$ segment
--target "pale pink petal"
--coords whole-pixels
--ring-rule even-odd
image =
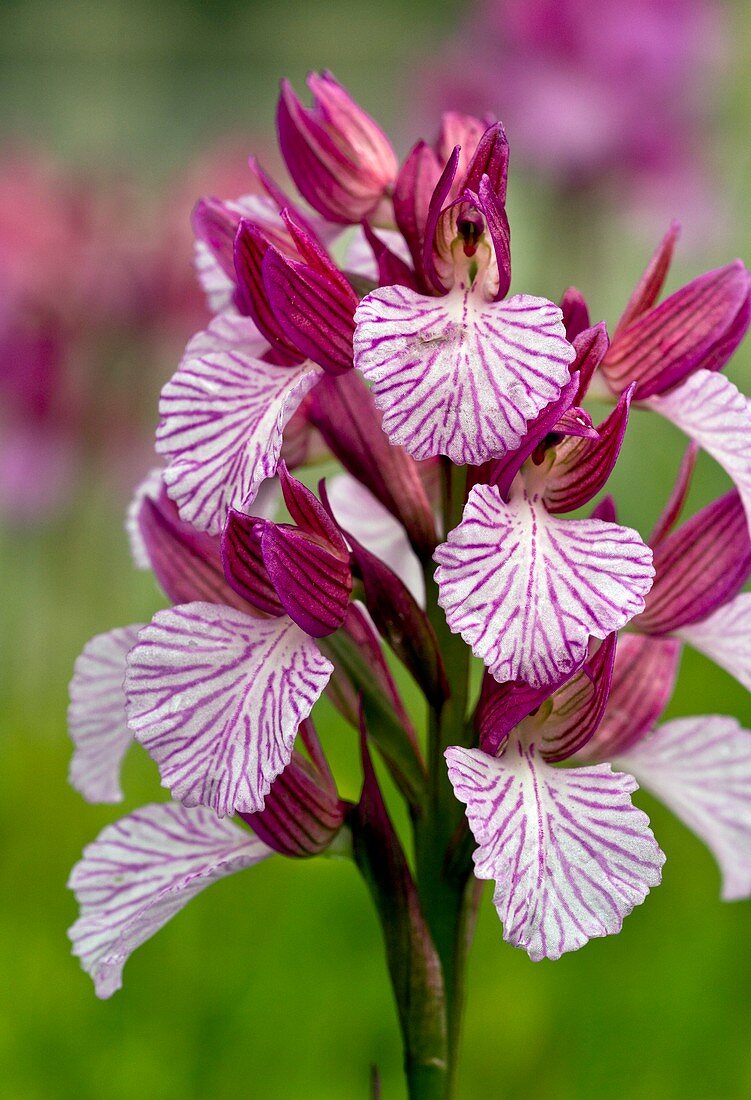
[[[732,479],[739,492],[751,527],[751,411],[748,400],[723,374],[702,369],[689,376],[681,385],[666,394],[648,399],[642,403],[664,416],[684,432],[719,463]]]
[[[659,727],[618,759],[617,765],[635,776],[640,784],[660,799],[693,831],[702,839],[715,856],[722,872],[722,897],[728,901],[751,896],[751,732],[741,728],[734,718],[719,716],[708,716],[678,719]]]
[[[327,482],[328,498],[337,521],[372,553],[387,565],[405,585],[422,608],[425,603],[424,580],[420,563],[409,542],[405,530],[386,508],[358,480],[344,473]]]
[[[393,444],[402,444],[418,460],[444,453],[458,464],[480,464],[519,446],[532,419],[557,396],[569,379],[569,367],[576,353],[566,340],[560,308],[546,300],[521,294],[495,304],[481,300],[478,293],[455,291],[445,297],[428,298],[400,285],[375,290],[361,302],[356,312],[355,364],[371,384],[377,407],[383,411],[383,428]]]
[[[543,958],[555,959],[594,938],[619,932],[624,918],[660,880],[664,856],[653,837],[647,816],[631,804],[630,795],[638,786],[629,775],[613,772],[608,764],[574,769],[554,768],[538,758],[533,747],[526,748],[515,738],[500,758],[491,757],[478,749],[450,748],[446,751],[450,779],[458,799],[466,804],[469,826],[479,846],[474,856],[476,877],[495,880],[494,903],[504,926],[504,940],[525,949],[535,962]]]
[[[220,533],[230,506],[247,510],[263,480],[274,474],[281,452],[283,428],[323,372],[311,363],[282,368],[245,353],[240,343],[235,351],[216,351],[184,359],[175,375],[162,391],[156,449],[168,462],[163,475],[169,494],[177,505],[182,519],[212,533]],[[249,338],[246,345],[254,346],[254,338]]]
[[[126,516],[125,527],[128,538],[133,564],[139,569],[145,570],[151,568],[149,552],[143,537],[139,521],[139,517],[144,501],[149,500],[158,500],[162,486],[162,469],[158,467],[151,470],[137,486],[127,510]]]
[[[75,892],[81,915],[69,931],[74,953],[94,980],[97,996],[107,999],[122,986],[122,969],[131,953],[159,930],[196,895],[213,882],[252,865],[271,854],[271,850],[254,834],[229,821],[221,821],[205,808],[189,808],[173,803],[148,805],[105,828],[91,845],[85,849],[82,860],[73,868],[68,885]]]
[[[290,760],[297,731],[325,687],[334,668],[310,638],[288,618],[254,619],[237,609],[204,603],[194,603],[158,612],[129,655],[126,682],[128,725],[159,765],[163,786],[186,805],[207,805],[220,816],[237,812],[253,813],[264,808],[264,799],[274,779]]]
[[[484,485],[472,488],[461,522],[434,554],[440,606],[444,609],[450,629],[461,635],[498,681],[522,680],[536,688],[556,683],[584,661],[590,636],[602,639],[641,611],[653,578],[652,553],[634,530],[597,519],[565,520],[549,514],[536,495],[529,496],[520,478],[516,480],[507,504],[496,487]]]
[[[89,641],[76,661],[69,691],[68,728],[75,747],[69,770],[69,782],[88,802],[121,802],[120,769],[122,760],[133,739],[126,722],[124,684],[127,654],[137,641],[142,625],[136,624],[98,635]]]
[[[237,352],[253,358],[261,358],[269,349],[269,343],[260,332],[251,318],[242,316],[232,311],[226,311],[215,316],[207,327],[194,335],[187,344],[181,360],[182,364],[199,356],[222,352]]]
[[[676,631],[677,636],[704,654],[738,680],[746,689],[751,691],[751,593],[742,593],[716,611],[703,621],[691,624]]]

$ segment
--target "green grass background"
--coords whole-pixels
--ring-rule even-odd
[[[67,785],[66,688],[74,659],[90,634],[149,617],[162,602],[150,578],[131,569],[122,528],[122,501],[91,471],[68,514],[41,531],[4,531],[0,539],[0,736],[0,1096],[9,1100],[150,1100],[228,1096],[264,1100],[366,1100],[370,1063],[381,1067],[384,1100],[402,1097],[400,1051],[377,927],[363,887],[350,864],[324,860],[296,864],[278,859],[216,885],[195,901],[127,963],[124,990],[103,1004],[69,952],[65,931],[76,915],[65,877],[86,843],[120,813],[164,795],[150,761],[135,749],[126,762],[124,807],[87,807]],[[399,92],[412,65],[462,12],[458,3],[230,4],[52,3],[7,1],[0,13],[0,104],[4,132],[48,141],[62,156],[95,169],[123,157],[146,181],[155,182],[210,137],[238,126],[250,135],[268,131],[278,76],[328,64],[387,123],[399,128],[405,112]],[[703,846],[649,797],[638,796],[668,857],[663,883],[626,922],[623,932],[553,963],[534,964],[505,944],[488,894],[484,899],[472,958],[460,1097],[611,1098],[621,1100],[751,1097],[751,904],[720,904],[718,872]],[[577,282],[591,299],[595,316],[615,320],[649,245],[604,219],[572,221],[533,180],[511,184],[516,288],[557,297],[567,282]],[[748,222],[748,16],[732,8],[737,53],[720,90],[712,154],[729,214],[726,230],[679,264],[671,283],[736,254],[751,258]],[[624,521],[648,532],[676,472],[682,441],[668,426],[638,414],[613,484]],[[686,652],[672,714],[729,713],[751,726],[749,695],[701,657]],[[358,781],[353,734],[327,711],[319,724],[346,795],[355,795]],[[703,460],[689,506],[694,509],[726,488],[723,473]],[[751,380],[751,356],[746,348],[730,371],[738,381]],[[154,387],[173,365],[154,364]]]

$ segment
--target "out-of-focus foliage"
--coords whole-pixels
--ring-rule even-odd
[[[147,618],[161,601],[149,577],[132,570],[122,529],[122,496],[92,463],[65,511],[34,528],[0,533],[0,731],[4,756],[0,776],[0,1092],[10,1100],[235,1097],[366,1097],[370,1062],[381,1066],[384,1098],[402,1095],[397,1030],[377,930],[364,891],[350,865],[323,860],[295,865],[277,860],[216,885],[138,952],[126,969],[124,989],[110,1002],[98,1003],[64,936],[76,912],[64,880],[84,845],[118,812],[85,805],[67,785],[66,688],[74,658],[92,633]],[[264,147],[280,74],[299,80],[308,68],[329,66],[407,147],[405,98],[416,68],[449,40],[465,11],[459,3],[340,2],[329,4],[72,2],[7,0],[0,13],[0,133],[8,142],[43,145],[82,177],[111,178],[124,171],[163,218],[188,219],[192,185],[177,185],[193,158],[228,133],[246,135],[247,153]],[[663,885],[629,919],[621,933],[552,964],[537,964],[504,946],[493,907],[483,904],[471,972],[460,1095],[682,1100],[687,1096],[740,1098],[751,1094],[751,907],[720,904],[718,875],[706,850],[662,809],[644,797],[668,858]],[[549,188],[532,180],[513,191],[515,288],[558,298],[565,282],[576,282],[591,300],[593,316],[613,322],[650,247],[613,221],[589,233],[586,208],[555,206]],[[751,258],[747,125],[751,88],[746,76],[751,20],[741,3],[726,8],[733,46],[718,90],[718,128],[696,153],[713,152],[718,208],[727,210],[725,229],[679,261],[670,284],[735,255]],[[635,415],[614,489],[624,522],[649,530],[679,462],[682,443],[666,424],[657,432]],[[745,692],[703,658],[686,652],[677,696],[683,713],[730,713],[751,726],[751,705]],[[143,331],[118,350],[117,366],[156,391],[180,349],[174,329],[165,344],[147,344],[156,361],[145,365]],[[127,810],[164,794],[146,754],[133,750],[126,769]],[[350,736],[333,713],[321,731],[352,796],[360,782]],[[725,489],[724,476],[708,461],[700,463],[689,512]],[[745,347],[729,373],[749,384],[751,349]]]

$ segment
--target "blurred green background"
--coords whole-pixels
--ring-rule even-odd
[[[323,1100],[367,1097],[369,1065],[381,1067],[384,1100],[403,1096],[398,1040],[377,927],[363,887],[350,866],[326,860],[295,864],[278,859],[212,887],[139,951],[126,967],[124,989],[108,1002],[98,1002],[64,935],[76,912],[64,881],[82,849],[122,808],[87,806],[67,785],[66,687],[75,657],[91,634],[148,618],[162,602],[150,578],[132,569],[122,528],[122,499],[93,467],[63,515],[39,528],[6,528],[0,540],[0,733],[0,1095],[9,1100],[235,1097]],[[145,188],[158,187],[226,131],[247,135],[248,152],[270,132],[279,75],[300,83],[308,68],[329,67],[395,134],[404,153],[411,75],[465,15],[459,2],[231,3],[165,2],[6,0],[0,11],[0,107],[3,137],[44,143],[64,160],[94,173],[123,165]],[[471,962],[460,1097],[618,1098],[622,1100],[751,1097],[751,904],[720,904],[718,872],[704,847],[657,804],[639,795],[668,858],[663,884],[626,921],[623,932],[553,963],[534,964],[505,944],[489,896],[485,896]],[[572,281],[585,290],[596,316],[614,322],[651,245],[609,218],[574,215],[543,185],[521,175],[510,188],[516,288],[555,297]],[[711,151],[725,227],[679,260],[670,283],[737,255],[750,258],[748,16],[746,3],[727,9],[734,47],[719,84]],[[676,432],[639,414],[612,485],[625,521],[647,532],[675,475],[683,444]],[[730,713],[751,727],[748,693],[698,655],[686,652],[672,714]],[[358,782],[350,735],[331,713],[320,724],[346,795],[354,796]],[[134,751],[126,762],[124,812],[164,795],[149,759]],[[703,460],[688,510],[725,490],[724,474]],[[747,345],[730,372],[736,381],[751,382],[751,353]],[[154,363],[154,395],[175,364]]]

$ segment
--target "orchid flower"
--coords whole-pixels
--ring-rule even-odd
[[[436,143],[418,142],[398,172],[376,125],[329,76],[310,79],[316,105],[307,113],[284,85],[278,127],[291,174],[317,214],[296,205],[254,164],[259,190],[251,201],[203,200],[196,209],[200,274],[218,311],[163,390],[156,448],[167,464],[139,487],[127,520],[134,560],[152,571],[170,603],[150,620],[98,636],[82,651],[71,684],[72,783],[89,801],[119,801],[121,758],[135,740],[151,755],[173,800],[129,814],[89,847],[70,878],[82,908],[71,938],[101,997],[115,992],[127,956],[206,885],[275,853],[290,859],[336,854],[355,864],[377,909],[400,1021],[411,1098],[450,1097],[472,904],[471,876],[492,880],[505,939],[536,959],[553,958],[620,929],[625,916],[659,883],[664,856],[632,796],[641,778],[707,840],[725,869],[727,898],[751,893],[747,864],[733,850],[749,836],[748,735],[728,719],[683,720],[652,730],[671,693],[681,639],[709,650],[715,616],[742,616],[751,557],[744,492],[751,483],[751,429],[745,402],[718,373],[748,322],[748,275],[736,263],[654,309],[670,239],[650,266],[611,342],[604,322],[592,324],[583,295],[570,289],[559,305],[524,293],[512,296],[505,195],[509,147],[502,126],[448,113]],[[681,421],[695,440],[651,541],[619,522],[612,497],[599,497],[625,448],[634,403]],[[356,802],[340,799],[318,705],[323,694],[344,719],[364,777]],[[698,445],[717,456],[738,487],[676,530]],[[615,406],[599,425],[585,408],[591,387],[607,385]],[[470,698],[471,653],[486,665],[478,704]],[[329,251],[342,223],[361,220],[348,248]],[[334,476],[315,483],[314,454]],[[696,396],[710,379],[717,404]]]

